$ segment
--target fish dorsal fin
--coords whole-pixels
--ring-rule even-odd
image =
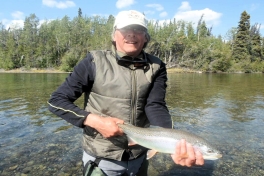
[[[147,160],[153,157],[157,152],[156,150],[150,149],[152,150],[148,150],[147,155]]]

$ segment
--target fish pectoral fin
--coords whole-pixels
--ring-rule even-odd
[[[127,136],[128,142],[128,146],[130,146],[137,145],[137,144],[132,138],[128,137]]]
[[[153,150],[148,150],[147,155],[147,160],[153,157],[157,152],[158,151],[151,149]]]

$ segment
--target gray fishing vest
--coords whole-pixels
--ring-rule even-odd
[[[94,83],[90,93],[89,93],[87,102],[86,111],[105,117],[109,116],[123,119],[125,122],[130,123],[136,126],[144,127],[150,125],[144,110],[146,103],[153,79],[160,67],[161,61],[159,58],[146,54],[148,63],[145,67],[134,67],[134,65],[127,66],[122,66],[118,64],[115,55],[110,51],[91,51],[95,65],[96,73]],[[131,151],[134,157],[138,157],[143,152],[147,150],[139,145],[128,147],[128,142],[125,135],[108,138],[105,138],[93,128],[87,126],[84,128],[83,139],[83,148],[89,155],[117,160],[121,160],[123,152],[127,149]]]

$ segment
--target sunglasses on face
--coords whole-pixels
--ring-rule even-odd
[[[125,27],[120,29],[116,29],[118,30],[122,33],[127,33],[132,31],[133,32],[137,34],[142,34],[146,32],[146,29],[144,27],[138,26],[127,26]]]

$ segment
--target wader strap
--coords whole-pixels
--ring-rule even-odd
[[[94,167],[98,167],[99,164],[101,160],[101,158],[96,158],[95,161],[93,161],[89,160],[85,165],[83,171],[83,176],[87,176],[91,175],[92,171],[93,171]],[[91,166],[89,170],[87,174],[86,171],[87,173],[87,169],[90,164]]]

